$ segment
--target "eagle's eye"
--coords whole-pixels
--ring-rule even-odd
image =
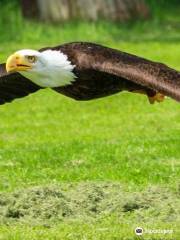
[[[36,57],[34,56],[28,56],[26,57],[29,62],[31,63],[35,63],[36,61]]]

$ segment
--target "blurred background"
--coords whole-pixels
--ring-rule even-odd
[[[5,50],[1,46],[7,44],[10,51],[19,48],[27,46],[37,48],[43,47],[49,45],[55,45],[73,41],[92,41],[118,48],[122,44],[128,42],[146,42],[144,41],[168,42],[179,41],[180,37],[180,1],[176,0],[166,1],[168,0],[78,0],[10,0],[0,0],[0,60],[4,58]]]

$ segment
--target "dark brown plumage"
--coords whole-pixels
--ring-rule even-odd
[[[159,93],[166,95],[180,102],[180,72],[170,68],[163,64],[154,62],[126,53],[91,43],[69,43],[52,48],[46,48],[39,50],[42,51],[48,49],[59,50],[68,56],[69,61],[74,65],[75,65],[74,72],[77,77],[75,81],[70,85],[54,88],[58,92],[77,100],[88,100],[106,96],[125,90],[132,92],[142,92],[146,94],[150,97],[152,97]],[[0,67],[0,104],[13,100],[15,98],[22,97],[40,89],[37,85],[31,82],[18,73],[12,74],[7,74],[3,64]]]
[[[5,64],[0,64],[0,104],[3,104],[7,102],[11,102],[12,100],[26,96],[40,89],[40,87],[35,84],[24,77],[21,74],[17,73],[8,74],[6,71],[5,66]]]

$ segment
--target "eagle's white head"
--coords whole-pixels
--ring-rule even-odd
[[[7,72],[18,72],[33,82],[42,87],[55,87],[64,86],[70,84],[75,80],[75,76],[73,72],[74,67],[68,59],[66,55],[59,51],[55,50],[46,50],[41,52],[34,50],[24,49],[26,50],[20,50],[11,55],[7,60],[6,64],[6,68]]]

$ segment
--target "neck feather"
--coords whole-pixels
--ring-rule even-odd
[[[41,53],[39,59],[39,63],[34,68],[29,71],[22,72],[20,73],[29,79],[33,82],[42,87],[58,87],[68,85],[75,81],[76,76],[73,72],[73,70],[75,66],[71,64],[66,55],[59,51],[53,50],[46,50]]]

